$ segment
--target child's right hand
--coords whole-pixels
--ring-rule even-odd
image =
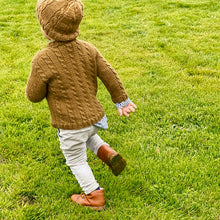
[[[130,102],[127,106],[120,108],[118,110],[120,116],[125,115],[127,117],[129,117],[129,115],[131,112],[135,112],[135,109],[137,109],[137,107],[134,103]]]

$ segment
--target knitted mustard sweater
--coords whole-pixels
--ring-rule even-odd
[[[33,102],[38,102],[42,100],[46,97],[49,107],[51,115],[52,124],[55,128],[68,129],[80,129],[94,124],[101,120],[104,115],[104,110],[100,103],[96,98],[97,90],[97,77],[99,77],[108,90],[114,103],[125,101],[128,97],[120,80],[117,74],[114,70],[94,46],[86,42],[77,39],[69,42],[52,42],[44,49],[38,52],[33,59],[31,73],[29,77],[26,89],[26,94],[29,100]]]

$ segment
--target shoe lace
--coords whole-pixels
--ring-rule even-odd
[[[84,192],[81,192],[80,196],[83,198],[87,197],[86,196]]]

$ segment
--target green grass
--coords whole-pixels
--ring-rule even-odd
[[[220,82],[219,61],[220,51],[219,42],[220,4],[218,0],[111,0],[84,0],[85,8],[85,16],[81,25],[79,38],[93,43],[101,52],[117,71],[125,86],[130,98],[138,107],[138,111],[129,118],[120,118],[104,86],[100,83],[98,96],[104,107],[108,118],[110,128],[106,131],[100,131],[100,136],[108,142],[127,159],[128,167],[119,177],[114,177],[91,152],[88,152],[88,160],[100,185],[105,188],[106,208],[105,212],[96,212],[70,203],[70,195],[81,190],[66,164],[59,145],[55,129],[50,126],[50,116],[46,101],[36,104],[30,103],[25,96],[25,86],[30,70],[30,63],[36,52],[46,46],[47,41],[41,34],[35,11],[35,1],[21,0],[0,1],[0,106],[0,176],[0,219],[59,219],[63,220],[74,219],[213,219],[220,219],[220,174]]]

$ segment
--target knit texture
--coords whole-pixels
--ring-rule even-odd
[[[38,102],[45,98],[47,99],[51,114],[52,124],[55,128],[68,129],[80,129],[95,124],[103,118],[104,114],[104,110],[100,103],[96,97],[97,91],[97,77],[99,77],[108,90],[114,103],[119,103],[125,101],[128,97],[120,80],[116,72],[95,47],[88,43],[77,39],[69,42],[50,42],[47,47],[41,51],[39,51],[33,59],[31,73],[29,77],[26,89],[26,94],[29,100],[33,102]]]
[[[79,25],[83,17],[83,3],[79,0],[38,0],[37,3],[36,9],[39,22],[43,30],[46,34],[48,36],[52,39],[58,41],[69,41],[75,39],[79,34]]]

